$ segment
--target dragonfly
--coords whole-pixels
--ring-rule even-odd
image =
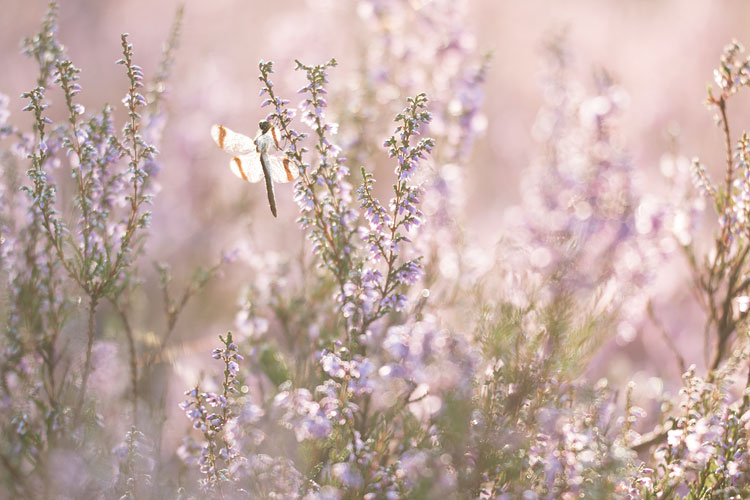
[[[259,121],[259,131],[254,139],[223,126],[214,124],[211,128],[211,136],[218,146],[224,151],[234,155],[230,162],[231,171],[242,180],[255,183],[264,178],[270,208],[273,216],[277,217],[274,189],[273,182],[286,183],[295,180],[299,175],[299,171],[291,164],[289,159],[281,155],[270,153],[274,146],[277,151],[281,151],[274,127],[267,120]]]

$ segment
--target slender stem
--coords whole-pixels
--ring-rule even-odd
[[[127,342],[128,342],[131,382],[131,401],[133,412],[133,426],[137,429],[138,421],[138,368],[137,355],[134,334],[125,310],[122,306],[115,304],[125,330]]]
[[[723,95],[717,102],[721,115],[722,126],[725,138],[726,158],[727,167],[725,184],[726,192],[726,197],[724,205],[725,212],[729,209],[731,201],[731,193],[733,178],[733,159],[731,141],[731,136],[726,111],[726,100]]]
[[[728,342],[731,335],[735,330],[736,322],[732,317],[732,302],[736,295],[735,294],[741,289],[737,288],[737,281],[741,278],[740,273],[744,267],[744,263],[750,251],[750,244],[747,244],[732,261],[729,265],[731,270],[728,278],[727,291],[722,306],[721,317],[717,321],[717,326],[718,342],[714,357],[710,367],[711,372],[715,371],[724,358]],[[710,381],[713,377],[713,372],[709,376]]]
[[[648,316],[660,332],[668,346],[675,356],[681,375],[686,372],[686,368],[684,359],[677,348],[674,342],[669,335],[666,329],[656,316],[654,311],[652,302],[650,300],[647,307]]]
[[[87,388],[88,379],[90,374],[92,353],[95,330],[95,313],[98,299],[95,295],[90,297],[88,320],[88,334],[86,354],[82,376],[81,390],[79,395],[79,399],[74,414],[74,422],[78,423],[85,399]]]

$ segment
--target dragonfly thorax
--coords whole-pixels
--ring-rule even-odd
[[[265,133],[258,136],[255,140],[256,147],[258,152],[263,153],[267,153],[271,148],[274,144],[274,139],[270,133]]]

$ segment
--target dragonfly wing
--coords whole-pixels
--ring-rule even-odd
[[[271,171],[272,178],[274,182],[283,183],[290,182],[296,179],[299,175],[299,170],[288,158],[278,155],[268,155],[269,163],[269,167]]]
[[[233,131],[221,125],[213,125],[211,128],[211,136],[218,146],[225,151],[231,154],[238,155],[244,155],[256,150],[253,139],[245,135]]]
[[[235,175],[243,180],[254,183],[259,181],[264,178],[263,169],[260,160],[260,156],[257,152],[233,157],[230,163],[230,168]]]

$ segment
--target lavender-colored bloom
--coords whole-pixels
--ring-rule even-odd
[[[327,437],[331,431],[331,423],[327,418],[319,403],[313,400],[312,395],[307,389],[290,389],[279,392],[274,398],[274,410],[280,414],[280,421],[281,425],[293,431],[298,442],[308,439],[321,439]]]
[[[350,463],[343,462],[334,464],[331,467],[333,477],[342,483],[345,487],[355,489],[359,488],[363,483],[363,479],[360,472]]]

